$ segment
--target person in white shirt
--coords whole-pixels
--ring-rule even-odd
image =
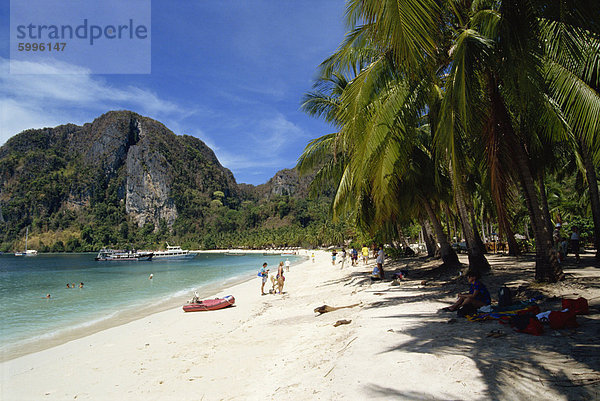
[[[579,263],[580,261],[579,248],[580,236],[579,231],[577,226],[573,226],[571,235],[570,240],[570,247],[572,252],[575,253],[576,258],[576,262]]]
[[[380,244],[380,246],[377,255],[376,261],[379,275],[380,279],[384,280],[385,274],[383,268],[384,259],[385,257],[383,249],[383,244]]]

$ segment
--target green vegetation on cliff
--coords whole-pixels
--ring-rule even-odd
[[[166,241],[192,248],[217,248],[235,246],[253,247],[314,245],[336,241],[348,230],[342,222],[328,225],[328,199],[310,200],[305,198],[308,179],[300,180],[294,170],[284,170],[266,184],[256,187],[244,184],[238,185],[230,171],[221,166],[213,152],[199,139],[187,135],[177,136],[157,121],[126,111],[108,113],[81,127],[70,124],[52,128],[25,131],[9,140],[0,150],[0,251],[12,251],[24,248],[25,227],[30,226],[29,247],[41,251],[93,251],[105,246],[147,248],[163,246]]]

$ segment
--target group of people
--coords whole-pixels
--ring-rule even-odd
[[[571,228],[571,233],[568,242],[566,236],[562,234],[561,229],[561,224],[557,223],[554,230],[553,234],[553,238],[558,256],[559,262],[563,262],[569,252],[574,253],[576,258],[576,262],[579,263],[580,261],[580,235],[578,227],[574,225]]]
[[[278,270],[276,276],[269,276],[269,271],[267,262],[263,263],[262,267],[259,271],[258,276],[261,277],[261,295],[267,295],[264,290],[265,285],[268,281],[269,277],[271,277],[273,288],[268,292],[273,293],[283,294],[283,289],[285,281],[284,270],[289,272],[290,268],[290,261],[286,259],[285,263],[281,260],[278,266]],[[277,290],[274,288],[277,287]]]
[[[66,288],[76,288],[76,284],[75,283],[69,284],[71,283],[67,283],[66,286]],[[79,288],[83,288],[84,287],[84,283],[82,282],[79,283]]]
[[[385,278],[385,273],[383,267],[385,257],[383,243],[378,246],[374,245],[373,248],[373,256],[376,260],[377,264],[372,273],[372,278],[383,279]],[[358,265],[358,258],[359,254],[357,248],[353,246],[349,253],[350,254],[352,266]],[[369,248],[363,244],[361,251],[363,263],[366,265],[368,263],[369,253]],[[342,267],[347,257],[348,253],[344,247],[341,250],[339,263],[342,263]],[[333,249],[331,255],[332,261],[332,265],[336,264],[338,253],[336,249]]]

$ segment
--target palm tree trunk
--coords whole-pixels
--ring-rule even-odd
[[[596,251],[595,259],[597,264],[600,264],[600,201],[597,178],[594,164],[588,150],[587,144],[584,143],[579,139],[581,152],[586,173],[586,176],[589,188],[589,194],[591,202],[592,215],[594,224],[594,244]]]
[[[426,217],[421,223],[423,229],[423,233],[424,241],[426,245],[427,253],[428,257],[439,257],[439,250],[436,243],[434,236],[433,230],[429,221]]]
[[[497,214],[498,214],[499,231],[505,234],[507,238],[508,248],[508,255],[512,256],[516,256],[520,254],[520,250],[514,236],[514,232],[512,229],[507,212],[506,207],[499,207],[496,205]],[[526,230],[527,232],[527,226],[525,226]],[[529,238],[528,234],[525,235]]]
[[[483,242],[477,226],[477,222],[475,217],[474,208],[471,204],[469,210],[470,210],[471,224],[474,232],[476,244],[480,248],[482,253],[486,255],[487,251]]]
[[[509,223],[505,229],[505,230],[507,238],[508,248],[508,255],[511,256],[516,256],[521,254],[520,250],[517,241],[516,241],[514,232],[511,227]]]
[[[462,186],[456,182],[457,185],[454,185],[454,193],[458,214],[462,224],[463,231],[467,245],[469,264],[469,269],[480,274],[490,270],[490,266],[480,246],[477,241],[474,230],[469,220],[465,197]]]
[[[443,228],[440,222],[432,208],[430,203],[428,199],[423,199],[423,205],[428,216],[430,222],[433,226],[434,231],[438,242],[440,246],[441,257],[444,265],[451,266],[459,266],[460,263],[456,254],[448,242],[447,238],[443,230]]]
[[[545,187],[544,179],[544,175],[543,171],[538,174],[538,184],[540,191],[540,200],[543,212],[547,220],[548,228],[549,232],[553,233],[553,227],[551,218],[549,210],[547,195]]]
[[[553,248],[552,234],[545,216],[541,208],[533,176],[529,164],[529,160],[525,146],[519,139],[514,131],[509,113],[503,102],[497,86],[490,85],[490,97],[492,104],[492,110],[495,120],[495,129],[502,130],[512,152],[512,159],[515,165],[534,231],[536,244],[536,256],[535,277],[537,281],[548,282],[557,282],[562,276],[562,269],[558,261],[556,252]]]

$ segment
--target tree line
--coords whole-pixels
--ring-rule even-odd
[[[416,222],[422,227],[430,253],[438,252],[446,265],[455,267],[459,261],[448,237],[449,220],[457,219],[466,243],[470,268],[481,272],[490,268],[481,236],[487,221],[496,222],[498,234],[505,238],[513,255],[521,249],[514,234],[529,235],[536,257],[536,280],[554,282],[562,277],[552,233],[556,223],[585,224],[596,251],[600,249],[600,205],[596,175],[600,157],[600,95],[600,20],[589,16],[600,15],[600,6],[595,1],[556,2],[531,0],[519,1],[460,1],[418,0],[399,3],[392,0],[347,0],[346,19],[349,30],[337,51],[323,62],[313,90],[305,95],[302,106],[305,111],[332,124],[334,131],[309,142],[297,165],[301,172],[319,168],[312,185],[314,192],[324,187],[335,187],[332,209],[335,216],[351,216],[360,231],[394,241],[402,237],[403,228]],[[551,210],[553,190],[565,205],[569,201],[583,203],[571,216],[564,210]]]

